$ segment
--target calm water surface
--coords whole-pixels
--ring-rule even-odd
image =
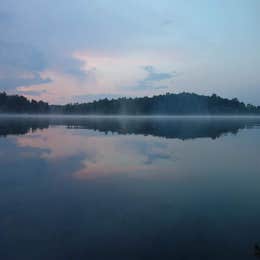
[[[0,117],[0,259],[52,260],[83,259],[98,260],[181,259],[257,259],[254,255],[254,243],[260,243],[260,118],[124,118],[44,117],[38,118]]]

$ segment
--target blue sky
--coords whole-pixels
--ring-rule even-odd
[[[260,104],[260,29],[260,0],[254,0],[164,0],[158,1],[138,0],[76,0],[72,1],[66,0],[1,0],[0,15],[0,91],[22,94],[30,98],[47,100],[51,103],[81,102],[103,97],[136,96],[151,95],[169,92],[179,92],[186,91],[207,94],[215,93],[227,97],[237,97],[242,101]]]

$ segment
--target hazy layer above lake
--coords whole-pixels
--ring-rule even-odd
[[[254,259],[254,243],[260,242],[260,187],[260,117],[162,117],[46,117],[0,117],[0,238],[1,244],[0,259],[155,259]]]

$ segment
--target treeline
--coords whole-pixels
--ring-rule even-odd
[[[190,93],[171,94],[167,93],[168,94],[150,97],[134,98],[122,98],[109,100],[105,99],[89,103],[77,104],[70,104],[63,106],[58,106],[54,107],[54,111],[66,114],[95,114],[114,115],[112,114],[121,115],[180,115],[191,114],[195,115],[201,114],[205,115],[230,114],[260,114],[260,108],[249,104],[247,105],[237,99],[228,99],[222,98],[214,94],[211,96],[207,96]]]
[[[0,94],[0,112],[3,113],[49,113],[50,109],[50,107],[47,102],[40,101],[38,102],[34,100],[29,101],[28,99],[22,96],[14,95],[8,95],[4,92]]]
[[[198,95],[193,93],[168,94],[150,97],[134,98],[104,99],[88,103],[78,103],[63,105],[48,105],[48,103],[41,101],[29,100],[22,96],[15,95],[9,96],[4,93],[0,93],[0,112],[5,113],[44,113],[67,114],[82,114],[105,115],[188,115],[218,115],[239,114],[260,114],[260,106],[255,106],[241,102],[237,99],[228,99],[222,98],[214,94],[211,96]]]

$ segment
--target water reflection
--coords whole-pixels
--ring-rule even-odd
[[[0,139],[0,259],[99,259],[150,259],[254,259],[254,246],[260,239],[259,169],[260,139],[259,119],[248,118],[227,120],[223,119],[116,119],[30,118],[26,120],[22,119],[6,118],[0,122],[1,135],[6,137]]]
[[[140,118],[128,117],[47,117],[29,117],[25,118],[17,117],[5,117],[0,119],[0,136],[5,136],[15,134],[23,134],[40,129],[48,128],[49,126],[64,125],[70,128],[88,129],[108,133],[108,132],[120,134],[134,134],[149,135],[168,138],[175,138],[184,140],[188,139],[208,137],[214,139],[218,138],[227,133],[237,134],[239,130],[247,128],[255,127],[260,125],[260,117],[219,117],[215,118],[205,117],[167,117],[163,118],[149,117]]]
[[[26,118],[18,117],[20,118],[12,117],[0,117],[0,137],[5,137],[9,135],[21,135],[25,134],[29,132],[33,132],[39,129],[41,129],[48,128],[50,124],[49,119],[31,118]]]

